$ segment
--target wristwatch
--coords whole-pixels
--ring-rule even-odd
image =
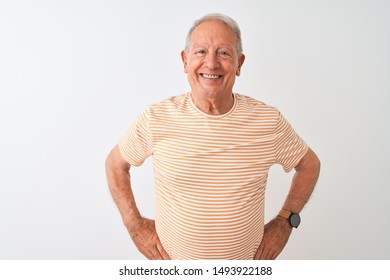
[[[291,226],[295,228],[297,228],[299,225],[301,221],[299,214],[291,212],[291,211],[286,210],[282,209],[278,214],[278,216],[280,216],[286,218]]]

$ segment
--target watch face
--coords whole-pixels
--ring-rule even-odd
[[[295,227],[296,228],[298,227],[301,221],[300,216],[297,214],[293,213],[290,217],[289,219],[291,226]]]

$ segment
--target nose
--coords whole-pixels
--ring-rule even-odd
[[[205,65],[210,69],[215,69],[219,67],[220,65],[218,57],[216,53],[210,52],[206,55],[205,60]]]

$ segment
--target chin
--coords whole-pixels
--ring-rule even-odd
[[[207,90],[203,93],[207,96],[211,98],[225,97],[229,95],[229,94],[224,93],[224,92],[212,90],[207,91]]]

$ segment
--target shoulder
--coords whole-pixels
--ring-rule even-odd
[[[155,103],[149,106],[150,111],[151,110],[166,109],[170,109],[179,108],[187,104],[188,102],[188,94],[181,94],[183,95],[173,96],[172,96],[161,101],[162,102]]]
[[[187,94],[183,94],[176,96],[172,96],[163,100],[160,102],[150,105],[147,110],[151,118],[156,118],[158,119],[166,117],[180,115],[184,114],[188,111],[190,106],[189,101],[189,95]]]
[[[241,94],[236,93],[235,95],[237,99],[239,106],[240,111],[257,114],[256,113],[275,115],[279,115],[280,114],[279,110],[275,107],[267,104],[264,102],[249,96]]]

